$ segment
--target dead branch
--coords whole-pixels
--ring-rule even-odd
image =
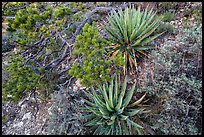
[[[78,35],[80,31],[83,27],[89,18],[91,18],[91,16],[95,13],[107,13],[114,9],[114,10],[118,10],[118,8],[106,7],[96,7],[95,9],[85,15],[85,17],[81,24],[78,26],[73,36],[72,40],[74,41],[76,36]],[[127,5],[127,4],[126,3],[120,7],[123,9],[128,6]]]
[[[34,115],[35,119],[38,118],[36,117],[39,110],[39,106],[36,96],[36,92],[35,92],[34,92],[34,96],[36,107],[36,113]],[[36,90],[36,86],[34,89],[34,91]]]
[[[59,84],[60,86],[65,86],[67,84],[67,88],[68,88],[68,86],[69,86],[72,80],[74,78],[73,76],[68,80],[65,83],[62,84]],[[68,83],[68,84],[67,83]]]
[[[62,47],[58,50],[56,50],[48,54],[46,54],[44,59],[43,62],[45,65],[46,60],[49,56],[54,54],[55,53],[60,52],[65,48],[63,47],[67,44],[66,43],[65,41],[62,45]]]
[[[61,56],[53,60],[47,65],[43,68],[47,69],[53,68],[56,67],[66,56],[67,58],[67,53],[69,49],[71,46],[62,36],[62,35],[59,31],[58,34],[60,36],[61,40],[65,42],[67,46],[66,47],[64,51]]]
[[[25,63],[26,63],[30,60],[36,58],[43,50],[43,49],[46,45],[47,44],[42,44],[42,45],[38,51],[35,55],[28,58]],[[50,38],[47,38],[43,41],[46,41]]]
[[[8,3],[9,2],[5,2],[5,5],[4,2],[2,2],[3,8],[1,9],[4,9]]]
[[[2,16],[3,19],[8,18],[14,19],[16,17],[12,16]]]
[[[107,13],[111,11],[112,9],[117,10],[118,10],[117,8],[107,7],[97,7],[90,12],[86,14],[84,19],[80,25],[76,28],[76,30],[71,38],[70,37],[70,41],[72,44],[75,40],[75,37],[78,35],[85,24],[91,16],[95,13]],[[44,67],[47,70],[52,68],[52,69],[57,66],[60,62],[64,60],[64,58],[68,56],[67,54],[70,49],[73,46],[71,45],[63,38],[62,33],[58,32],[56,32],[59,37],[62,41],[66,43],[67,46],[65,47],[64,51],[61,56],[53,60]],[[120,7],[123,9],[126,7],[127,7],[127,3],[126,3]],[[41,42],[42,38],[41,40],[35,43],[34,45],[36,45]],[[57,52],[59,51],[54,51],[54,52],[49,55],[51,55],[56,52]],[[62,50],[61,48],[60,50]],[[70,56],[69,58],[71,58]]]

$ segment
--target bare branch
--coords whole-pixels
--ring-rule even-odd
[[[12,16],[2,16],[3,19],[8,18],[14,19],[16,17]]]
[[[62,47],[58,50],[56,50],[44,56],[46,57],[44,59],[43,62],[45,64],[47,58],[51,55],[55,53],[60,52],[63,50],[66,43],[65,41],[62,45]]]
[[[73,36],[73,39],[72,40],[74,41],[76,36],[77,36],[82,28],[85,24],[90,17],[91,19],[91,17],[93,14],[98,12],[103,13],[107,13],[111,11],[112,9],[117,10],[118,10],[118,8],[106,7],[96,7],[96,8],[87,14],[85,16],[84,20],[82,22],[77,28]],[[127,6],[126,2],[125,4],[120,7],[123,9]]]
[[[61,56],[57,58],[52,61],[47,65],[43,68],[48,69],[56,67],[66,56],[67,58],[67,53],[69,49],[71,46],[62,36],[62,35],[59,31],[58,34],[61,39],[61,40],[65,42],[67,46],[66,47],[64,50],[64,51]]]
[[[73,76],[68,80],[65,83],[62,84],[59,84],[60,86],[65,86],[67,84],[67,88],[68,88],[68,86],[69,86],[72,80],[74,78]],[[67,83],[68,83],[68,84]]]

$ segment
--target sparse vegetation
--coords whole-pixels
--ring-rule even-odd
[[[2,134],[33,134],[56,135],[139,135],[201,135],[202,131],[202,34],[202,3],[196,2],[156,2],[148,3],[126,2],[11,2],[2,2],[2,89]]]
[[[166,44],[158,50],[152,52],[153,62],[154,66],[153,73],[154,77],[153,82],[151,77],[144,78],[146,83],[143,88],[139,89],[142,91],[146,90],[148,94],[151,95],[157,96],[157,98],[160,98],[163,103],[163,109],[158,113],[157,120],[151,123],[153,127],[158,133],[163,134],[172,135],[201,134],[200,126],[201,120],[199,117],[202,113],[202,105],[201,107],[202,95],[201,91],[202,85],[202,80],[201,82],[202,74],[201,67],[199,67],[200,61],[199,59],[195,61],[193,58],[201,58],[202,43],[201,45],[202,35],[202,31],[200,27],[195,27],[193,28],[184,30],[183,37],[178,37],[179,45],[175,45],[174,43],[168,43]],[[148,69],[145,71],[150,72],[150,70]]]
[[[174,14],[170,12],[167,12],[163,14],[162,17],[162,21],[165,22],[169,22],[175,20],[175,15]]]
[[[158,28],[157,30],[159,34],[160,33],[163,32],[171,34],[175,34],[176,32],[175,28],[173,27],[174,26],[168,23],[161,23],[161,24]]]

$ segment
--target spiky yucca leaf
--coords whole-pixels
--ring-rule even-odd
[[[126,94],[127,78],[126,76],[125,79],[121,87],[118,85],[121,85],[117,82],[121,80],[117,76],[109,83],[105,83],[101,86],[102,85],[98,85],[98,91],[97,90],[96,92],[94,88],[91,88],[92,93],[91,91],[88,95],[89,100],[84,100],[87,105],[86,104],[86,109],[91,113],[83,118],[91,119],[84,125],[88,126],[94,126],[92,133],[95,134],[99,135],[104,134],[102,135],[118,134],[122,135],[123,134],[131,134],[131,129],[126,126],[130,126],[134,127],[138,131],[143,127],[131,120],[131,117],[136,115],[140,113],[138,112],[143,112],[142,109],[138,108],[129,108],[128,106],[130,102],[134,92],[135,88],[135,83],[133,86]],[[141,102],[144,97],[143,97],[136,101],[137,104]],[[101,94],[97,94],[99,93],[97,92],[100,91]],[[133,104],[135,107],[135,102]]]
[[[119,9],[117,13],[114,9],[111,13],[110,13],[108,17],[107,16],[108,23],[106,23],[105,27],[109,35],[107,39],[113,42],[117,48],[111,48],[112,57],[113,57],[120,52],[119,51],[123,53],[126,61],[126,65],[124,67],[124,73],[126,73],[128,67],[129,67],[133,70],[134,67],[137,68],[136,66],[139,59],[143,57],[143,55],[147,55],[147,51],[146,50],[154,48],[154,47],[149,45],[149,43],[158,37],[163,34],[163,32],[158,34],[153,35],[153,34],[160,24],[160,19],[156,18],[155,19],[156,12],[153,11],[153,9],[149,10],[147,8],[141,12],[140,7],[136,10],[132,4],[132,6],[130,5],[131,6],[125,8],[125,10]],[[140,50],[144,50],[141,53]]]

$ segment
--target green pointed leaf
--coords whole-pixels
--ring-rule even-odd
[[[111,126],[111,135],[114,135],[115,134],[114,125],[113,123]]]
[[[102,114],[99,110],[100,110],[99,107],[95,108],[93,107],[85,106],[85,108],[86,108],[90,111],[99,116],[103,116],[104,114],[103,115],[104,111]],[[106,114],[106,113],[105,112],[105,114]]]
[[[128,18],[129,19],[128,22],[128,37],[129,39],[132,32],[132,23],[133,13],[134,15],[133,11],[134,7],[133,9],[130,4],[130,9],[129,10],[130,14]],[[127,40],[130,41],[130,39]]]
[[[113,88],[114,84],[113,86],[113,80],[111,80],[111,83],[109,87],[109,99],[110,107],[113,108],[114,108],[113,101]]]
[[[111,121],[107,123],[107,125],[111,125],[115,123],[115,119],[111,120]]]
[[[117,74],[115,77],[114,91],[114,108],[116,106],[118,97],[118,87]]]
[[[106,103],[106,106],[109,112],[110,110],[112,113],[113,109],[110,108],[108,97],[106,92],[106,88],[104,84],[103,86],[103,90],[99,84],[99,87],[103,95],[104,99]]]
[[[120,120],[128,120],[126,119],[130,116],[122,115],[122,114],[118,117],[120,117]]]
[[[110,135],[111,134],[112,126],[108,126],[107,132],[108,133],[104,135]]]
[[[121,120],[123,121],[121,121],[122,127],[123,136],[124,135],[129,135],[129,131],[126,124],[126,121]]]
[[[131,47],[135,50],[146,50],[156,48],[152,46],[133,46]]]
[[[83,99],[84,102],[94,107],[97,107],[96,104],[93,103],[85,99]]]
[[[128,115],[129,116],[133,116],[137,114],[144,109],[128,109],[124,114]]]
[[[101,129],[102,125],[99,125],[95,130],[93,133],[93,135],[95,135],[99,134],[99,133]]]
[[[122,113],[123,113],[124,109],[124,107],[122,107],[122,108],[118,110],[116,114],[118,115]]]
[[[132,43],[132,46],[140,45],[138,44],[141,43],[143,39],[147,38],[147,37],[153,33],[157,28],[159,25],[158,25],[155,27],[150,31],[137,40],[136,41],[133,45]]]
[[[118,122],[119,121],[116,121],[115,130],[115,135],[120,135],[120,134],[119,131],[120,133],[120,128]]]
[[[136,83],[132,86],[132,87],[127,93],[122,106],[125,107],[128,105],[133,95],[135,89]]]
[[[122,23],[121,25],[119,17],[115,10],[114,9],[113,13],[115,13],[113,17],[115,20],[122,35],[123,33],[124,32],[122,28]]]
[[[144,45],[152,41],[163,34],[164,33],[166,32],[162,32],[162,33],[157,34],[151,37],[147,38],[144,40],[143,41],[141,44]]]
[[[87,122],[87,123],[84,124],[84,126],[91,126],[96,125],[96,123],[102,119],[101,117],[97,117],[93,119],[92,120]]]
[[[142,126],[136,123],[129,119],[126,120],[131,123],[134,127],[139,128],[144,128]]]
[[[96,117],[96,115],[95,115],[93,113],[86,115],[82,116],[82,118],[87,119],[92,119]]]
[[[91,88],[90,88],[93,94],[94,95],[92,99],[94,99],[95,103],[100,105],[101,107],[105,107],[106,105],[105,104],[99,96],[99,94],[98,96],[94,89],[92,86]]]
[[[127,81],[127,77],[126,75],[124,82],[122,86],[121,92],[119,97],[117,106],[116,106],[115,110],[118,111],[122,105],[122,100],[124,96],[126,89]]]

